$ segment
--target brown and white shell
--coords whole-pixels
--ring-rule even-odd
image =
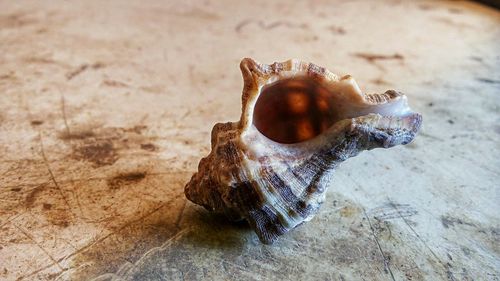
[[[412,112],[408,105],[406,96],[393,90],[380,94],[363,95],[352,76],[340,77],[315,64],[294,60],[268,65],[246,58],[240,64],[244,82],[242,98],[242,114],[239,122],[218,123],[213,128],[211,136],[211,153],[200,161],[198,170],[184,188],[187,198],[211,211],[224,214],[231,220],[246,219],[263,243],[272,243],[281,235],[314,216],[325,199],[325,195],[335,169],[341,162],[363,151],[379,147],[387,148],[411,142],[419,130],[422,119],[420,114]]]

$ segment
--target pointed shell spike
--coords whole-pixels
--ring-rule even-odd
[[[211,153],[200,161],[197,171],[185,187],[186,198],[212,211],[223,214],[232,220],[247,220],[263,243],[271,243],[282,235],[315,215],[325,198],[326,191],[335,169],[340,163],[362,151],[380,147],[386,148],[411,142],[418,132],[422,121],[421,115],[412,111],[408,105],[406,96],[393,90],[380,94],[363,95],[353,77],[348,75],[340,77],[323,68],[311,63],[293,60],[265,65],[245,57],[240,64],[244,82],[242,97],[242,113],[239,122],[218,123],[213,128],[211,136]]]

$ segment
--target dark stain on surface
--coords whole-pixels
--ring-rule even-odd
[[[371,53],[354,53],[353,56],[364,59],[370,63],[373,63],[380,60],[397,60],[401,61],[404,60],[404,56],[400,54],[396,53],[392,55],[373,54]]]
[[[500,84],[500,80],[496,80],[488,78],[476,78],[477,81],[489,84]]]
[[[389,85],[390,83],[385,80],[381,78],[379,78],[371,80],[371,82],[377,85]]]
[[[12,13],[14,14],[5,15],[1,15],[0,18],[0,28],[20,28],[29,25],[35,24],[37,22],[34,18],[29,18],[27,14],[21,13]]]
[[[139,149],[150,151],[154,151],[158,148],[150,141],[154,138],[144,135],[144,132],[148,127],[144,125],[137,125],[125,128],[119,127],[101,127],[98,125],[88,124],[70,127],[58,133],[58,138],[67,142],[72,148],[72,152],[69,157],[76,160],[90,162],[94,168],[114,164],[120,158],[119,151],[131,149]]]
[[[134,133],[139,134],[139,135],[143,133],[143,131],[147,129],[148,127],[145,125],[137,125],[131,128],[127,128],[123,130],[126,132],[130,132]]]
[[[122,82],[115,80],[107,79],[102,81],[101,85],[111,87],[116,87],[125,88],[129,87],[129,85],[123,82]]]
[[[43,184],[36,187],[26,196],[25,203],[26,208],[29,209],[33,207],[35,201],[38,196],[38,194],[44,191],[48,186],[49,185]]]
[[[497,123],[494,127],[494,129],[495,133],[500,134],[500,125],[498,124]]]
[[[443,23],[447,25],[455,27],[459,29],[468,28],[475,28],[474,26],[464,22],[455,21],[451,19],[448,17],[435,17],[434,20],[438,22]]]
[[[432,5],[426,4],[422,4],[418,6],[420,10],[428,11],[429,10],[433,10],[436,8]]]
[[[476,226],[473,223],[467,222],[459,218],[455,218],[450,216],[441,216],[441,221],[442,225],[446,228],[454,227],[456,225],[466,225],[474,227]]]
[[[100,62],[95,62],[95,63],[91,65],[92,69],[98,69],[106,67],[106,65],[104,63]]]
[[[446,263],[445,266],[447,279],[451,281],[453,281],[457,280],[454,275],[452,269],[452,265],[450,263]]]
[[[45,122],[41,120],[32,120],[30,123],[32,124],[30,125],[37,126],[41,125]]]
[[[370,53],[365,53],[360,52],[352,54],[352,56],[366,60],[369,63],[375,66],[382,71],[383,71],[387,70],[380,64],[381,61],[385,61],[389,60],[394,61],[398,61],[401,63],[405,62],[404,61],[404,56],[400,54],[396,53],[391,55],[376,54]]]
[[[148,151],[156,151],[158,149],[157,146],[151,143],[140,144],[141,149]]]
[[[51,64],[55,65],[66,66],[64,63],[60,62],[48,57],[42,57],[30,56],[22,59],[23,62],[31,64],[44,64],[51,65]]]
[[[481,63],[483,62],[483,58],[478,56],[470,56],[470,59],[477,62],[481,62]]]
[[[468,257],[471,255],[471,250],[468,248],[464,246],[461,246],[461,249],[464,254]]]
[[[360,212],[360,210],[358,207],[354,206],[348,206],[350,205],[343,207],[340,211],[340,215],[343,217],[352,217]]]
[[[56,226],[65,228],[69,226],[72,219],[72,215],[64,205],[62,199],[59,195],[58,191],[54,188],[47,184],[43,184],[33,189],[26,197],[24,205],[26,209],[32,210],[41,209],[46,220],[51,224]],[[50,200],[48,202],[44,200]],[[39,202],[43,200],[44,202]]]
[[[10,73],[0,75],[0,80],[9,80],[13,79],[11,80],[15,79],[15,76],[13,72],[8,72]]]
[[[126,173],[120,174],[112,178],[107,181],[108,186],[112,189],[117,189],[124,185],[133,184],[137,183],[141,181],[146,177],[147,173],[145,172],[129,172],[131,173]]]
[[[70,80],[79,75],[90,68],[93,69],[99,69],[105,67],[105,65],[104,64],[100,62],[96,62],[96,63],[90,65],[88,64],[83,64],[73,70],[68,72],[66,75],[67,80]]]
[[[341,35],[346,34],[346,30],[341,26],[340,26],[331,25],[327,27],[328,30],[335,34],[339,34]]]
[[[60,132],[58,136],[59,139],[64,140],[81,140],[89,138],[95,136],[95,133],[91,130],[70,131],[65,130],[61,132]]]
[[[93,163],[94,166],[97,167],[114,164],[119,158],[117,153],[112,142],[108,140],[101,140],[103,141],[98,141],[75,148],[72,155],[73,159],[78,160],[84,160]]]
[[[83,72],[88,68],[88,66],[87,64],[83,64],[77,68],[67,73],[66,76],[67,80],[70,80],[77,76]]]
[[[267,23],[263,21],[259,20],[258,21],[250,19],[247,19],[242,21],[235,27],[235,31],[238,33],[242,32],[243,28],[247,26],[252,24],[256,24],[260,29],[267,30],[271,30],[280,27],[295,29],[306,29],[310,27],[305,23],[298,23],[280,20]]]
[[[452,13],[453,14],[462,14],[463,12],[463,11],[457,8],[448,8],[448,12]]]
[[[66,210],[58,208],[52,208],[46,210],[46,217],[47,221],[53,225],[58,226],[64,228],[68,227],[70,224],[70,218],[68,213]]]

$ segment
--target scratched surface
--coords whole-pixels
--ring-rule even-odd
[[[500,64],[500,12],[474,3],[458,1],[239,1],[206,1],[195,2],[117,1],[0,1],[0,280],[12,280],[290,280],[500,280],[500,154],[499,150]],[[413,144],[385,151],[373,150],[346,162],[337,171],[321,211],[312,221],[295,229],[271,246],[262,245],[246,224],[230,224],[185,200],[182,189],[209,148],[209,133],[214,123],[239,118],[242,81],[238,67],[240,59],[248,56],[267,63],[295,58],[314,62],[340,74],[351,73],[366,93],[395,88],[407,94],[414,109],[424,115],[424,128]]]

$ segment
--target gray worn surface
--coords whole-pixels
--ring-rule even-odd
[[[317,1],[301,2],[279,1],[188,1],[183,3],[147,1],[82,1],[76,2],[0,1],[0,280],[158,279],[177,280],[500,280],[499,96],[500,92],[500,12],[476,4],[458,1]],[[384,151],[368,151],[340,166],[319,215],[270,246],[263,245],[245,224],[230,224],[185,200],[182,187],[196,169],[198,160],[209,152],[209,133],[214,122],[238,119],[240,112],[241,77],[237,66],[241,58],[248,56],[267,63],[293,58],[315,62],[338,73],[352,73],[364,91],[373,92],[394,88],[407,94],[413,107],[424,116],[424,129],[413,144]]]

